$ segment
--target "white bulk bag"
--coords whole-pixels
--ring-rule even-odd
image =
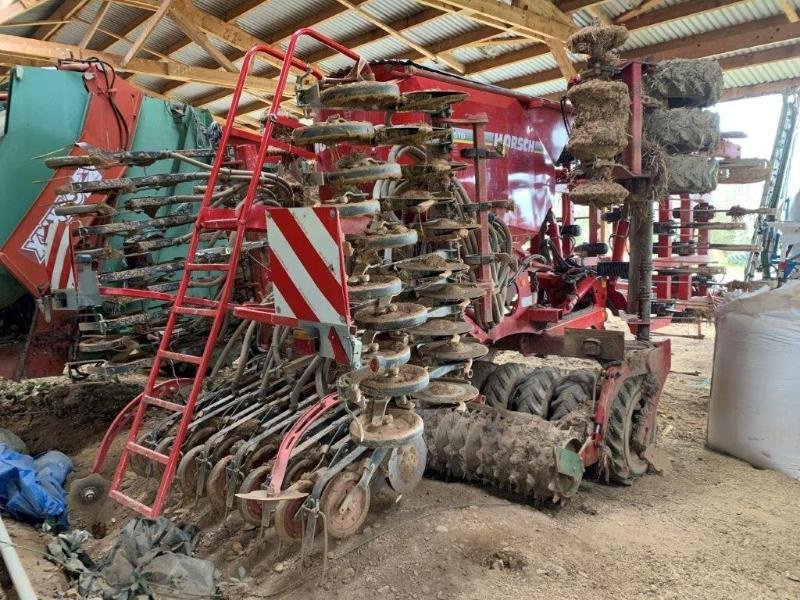
[[[793,282],[774,290],[763,289],[740,297],[720,307],[717,314],[713,374],[708,418],[707,439],[709,447],[742,459],[757,467],[779,470],[800,480],[800,282]]]

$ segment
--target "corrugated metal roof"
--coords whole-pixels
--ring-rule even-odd
[[[763,83],[771,82],[800,77],[800,58],[796,58],[787,60],[742,68],[724,72],[724,82],[726,88],[755,85]]]
[[[6,23],[0,26],[0,34],[28,37],[32,36],[38,27],[22,27],[23,24],[28,23],[46,20],[62,1],[60,0],[51,0],[40,5],[10,20]]]
[[[409,56],[412,51],[409,44],[389,36],[357,11],[350,10],[336,0],[268,0],[262,5],[243,14],[234,23],[250,34],[271,43],[285,46],[286,40],[275,39],[281,34],[310,23],[323,16],[327,18],[314,26],[322,33],[340,41],[374,33],[374,39],[358,47],[358,51],[368,60]],[[632,50],[679,39],[691,40],[700,34],[784,14],[777,0],[744,0],[731,5],[633,31],[623,50]],[[143,21],[152,13],[116,2],[111,5],[90,47],[123,55],[141,30]],[[444,14],[403,30],[401,34],[416,44],[428,47],[441,44],[442,40],[454,40],[486,26],[462,14]],[[186,64],[214,68],[219,67],[201,47],[186,40],[185,34],[168,18],[164,18],[150,35],[140,56],[156,58],[146,51],[163,52],[175,47],[178,40],[188,42],[171,55],[173,59]],[[557,67],[550,53],[476,73],[473,77],[478,81],[491,83],[529,76]],[[726,73],[726,85],[747,85],[797,76],[797,60],[747,67]],[[360,5],[360,9],[385,23],[401,21],[431,8],[414,0],[370,0]],[[61,43],[78,44],[102,4],[102,0],[91,0],[80,10],[74,22],[60,28],[53,40]],[[516,51],[526,45],[512,42],[484,47],[467,46],[451,50],[453,58],[467,65]],[[631,0],[607,0],[595,5],[591,10],[583,9],[572,13],[572,20],[578,27],[592,24],[594,11],[612,19],[628,11],[635,2]],[[243,0],[193,0],[198,7],[221,19],[225,19]],[[47,19],[59,4],[58,0],[51,0],[11,21],[9,25]],[[213,86],[191,83],[178,87],[172,92],[178,99],[191,100],[205,96],[215,90]],[[563,80],[554,80],[522,88],[524,92],[541,95],[561,91],[565,86]],[[349,66],[350,60],[342,56],[332,56],[321,61],[322,70],[335,71]],[[309,39],[303,39],[298,47],[299,56],[307,56],[320,50],[323,46]],[[136,80],[140,85],[157,90],[164,87],[164,79],[137,75]],[[234,58],[242,53],[210,35],[211,42],[224,53]],[[31,36],[35,28],[17,28],[0,25],[0,33]],[[685,4],[691,6],[694,0],[662,0],[652,10]],[[125,35],[129,41],[117,41],[102,31]],[[211,104],[212,109],[224,109],[226,98]],[[751,48],[727,52],[724,57],[747,53]],[[793,42],[779,42],[764,47],[769,48],[786,45]],[[504,33],[498,29],[499,36],[515,36],[515,33]],[[800,0],[792,0],[799,9]],[[262,67],[256,72],[263,73],[267,67]]]

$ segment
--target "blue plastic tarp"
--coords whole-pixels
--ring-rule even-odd
[[[48,522],[59,529],[64,529],[68,526],[66,495],[64,483],[73,466],[70,458],[58,451],[49,451],[36,458],[10,450],[6,445],[0,443],[0,509],[19,520],[34,523]]]

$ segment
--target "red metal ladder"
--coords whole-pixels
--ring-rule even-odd
[[[285,53],[264,45],[255,46],[246,53],[232,98],[229,112],[192,235],[180,284],[174,299],[162,337],[110,486],[109,497],[148,518],[155,518],[160,514],[170,488],[181,453],[181,449],[198,400],[226,313],[230,307],[242,246],[248,231],[263,230],[263,221],[252,210],[260,181],[260,173],[270,147],[285,149],[287,145],[272,138],[275,125],[284,121],[278,113],[292,66],[321,79],[322,72],[293,57],[298,38],[309,36],[354,60],[360,66],[364,64],[360,56],[330,39],[310,29],[301,29],[292,36]],[[258,153],[245,198],[237,209],[211,208],[211,199],[218,180],[239,103],[254,60],[260,52],[284,61],[260,142]],[[149,506],[123,493],[121,487],[132,452],[162,465],[161,478],[153,504]],[[168,455],[138,444],[138,437],[148,407],[155,407],[180,414],[180,420]],[[183,315],[205,317],[213,320],[202,354],[194,355],[170,351],[170,343],[178,318]],[[197,371],[185,404],[179,404],[158,395],[158,377],[164,361],[194,364]],[[211,264],[198,262],[198,249],[201,233],[221,230],[236,232],[227,262]],[[205,301],[202,307],[187,293],[193,273],[199,271],[216,271],[227,274],[217,301]]]

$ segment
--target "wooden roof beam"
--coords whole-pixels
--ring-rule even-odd
[[[423,46],[415,42],[403,34],[372,15],[368,12],[356,6],[347,0],[338,0],[336,1],[353,11],[362,18],[401,43],[415,50],[431,60],[446,64],[460,73],[464,73],[465,69],[464,65],[445,53],[440,55],[431,52]]]
[[[93,38],[111,6],[111,1],[105,1],[97,12],[94,18],[79,42],[78,46],[83,49],[87,48],[87,47]]]
[[[720,102],[724,102],[773,94],[780,94],[788,90],[800,87],[800,76],[792,78],[746,86],[735,87],[723,90]]]
[[[638,6],[627,11],[618,16],[615,20],[615,23],[619,24],[623,24],[631,19],[643,14],[653,9],[663,2],[663,0],[643,0]]]
[[[427,8],[415,14],[405,18],[389,22],[387,25],[401,32],[428,22],[448,13],[434,9]],[[362,34],[340,41],[346,46],[353,49],[375,41],[376,33],[380,31],[377,27]],[[273,46],[283,42],[299,28],[302,24],[296,23],[276,33],[274,37],[270,40]],[[325,47],[303,59],[310,63],[316,63],[338,54],[334,50]],[[323,10],[317,17],[322,22],[334,18],[348,9],[337,3],[334,7]],[[447,48],[440,50],[437,44],[433,46],[427,46],[428,50],[434,53],[448,52]],[[181,85],[173,83],[161,88],[162,92],[172,91]],[[347,0],[356,7],[364,4],[369,0]],[[409,52],[414,59],[423,55],[413,50]],[[243,56],[243,52],[230,57],[235,60]],[[495,29],[488,29],[485,34],[497,33]],[[173,46],[166,51],[170,53],[179,49]],[[468,33],[464,39],[472,40],[472,33]]]
[[[189,0],[181,0],[178,4],[181,10],[190,17],[195,27],[205,32],[244,52],[256,45],[271,45],[266,41],[258,38],[196,7]],[[155,12],[155,14],[159,14],[169,2],[168,0],[114,0],[115,2]],[[170,48],[165,54],[171,54],[188,45],[181,40],[175,49]],[[275,65],[279,65],[280,61],[262,54],[263,60]]]
[[[794,5],[791,0],[779,0],[779,4],[785,15],[790,22],[794,23],[800,21],[800,17]]]
[[[740,4],[748,0],[696,0],[694,1],[654,10],[630,20],[625,26],[631,31],[669,22],[675,20],[704,13],[724,7]],[[468,63],[466,74],[473,75],[513,63],[525,61],[547,54],[550,50],[546,44],[536,44],[494,57]]]
[[[1,8],[0,9],[0,24],[2,24],[12,20],[32,10],[45,3],[48,0],[19,0]]]
[[[0,53],[17,57],[45,59],[52,62],[61,59],[76,59],[80,60],[95,57],[107,62],[115,69],[124,72],[141,74],[187,82],[196,82],[228,88],[234,88],[238,79],[238,75],[210,69],[190,66],[172,61],[157,61],[135,58],[131,58],[125,66],[121,65],[122,57],[115,54],[82,49],[78,46],[50,42],[0,34]],[[263,92],[274,93],[276,86],[273,80],[257,77],[249,77],[245,88],[253,92]]]
[[[174,6],[169,15],[171,20],[196,44],[202,48],[223,68],[229,72],[238,73],[238,68],[228,58],[224,53],[211,43],[205,33],[195,25],[191,17],[180,9]]]
[[[478,22],[503,31],[513,31],[527,37],[542,39],[563,43],[575,29],[568,16],[557,8],[547,0],[530,0],[527,9],[490,0],[416,0],[421,4],[452,13],[458,13]]]
[[[622,54],[622,59],[643,59],[657,61],[672,58],[686,58],[693,59],[714,56],[747,48],[796,39],[800,43],[800,23],[787,25],[783,16],[779,16],[729,27],[710,32],[701,38],[683,38],[637,49]],[[793,44],[789,46],[757,51],[749,53],[720,59],[721,68],[728,70],[765,62],[784,60],[788,57],[800,56],[800,44]],[[561,74],[557,68],[493,83],[498,86],[516,89],[559,79]]]
[[[50,20],[59,21],[67,21],[75,17],[86,4],[88,4],[88,0],[64,0],[53,12],[49,17]],[[46,40],[53,36],[63,26],[60,24],[46,25],[41,26],[34,32],[33,37],[39,39]]]
[[[143,28],[123,58],[120,64],[123,67],[127,65],[130,60],[134,58],[158,24],[170,8],[171,0],[164,0],[153,15],[148,19]]]

